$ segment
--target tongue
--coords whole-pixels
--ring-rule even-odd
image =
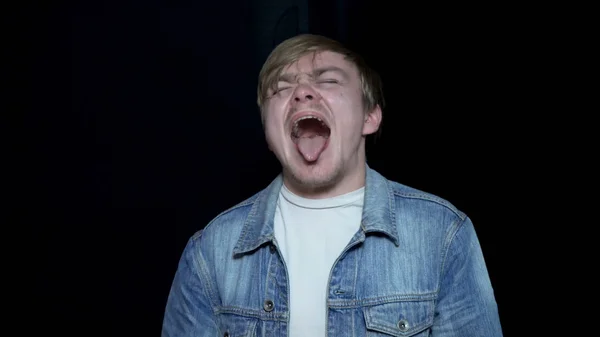
[[[315,135],[310,137],[300,137],[297,143],[298,149],[305,159],[305,160],[309,162],[313,162],[317,160],[325,148],[326,140],[328,140],[324,137],[319,135]]]

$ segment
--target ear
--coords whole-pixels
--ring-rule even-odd
[[[375,133],[379,128],[380,124],[382,120],[382,112],[380,106],[376,105],[371,111],[365,114],[365,119],[362,132],[363,136],[369,135]]]

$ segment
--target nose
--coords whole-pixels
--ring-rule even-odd
[[[319,98],[318,94],[310,85],[306,84],[302,84],[298,85],[294,93],[294,101],[297,103],[304,103],[308,102],[315,101]]]

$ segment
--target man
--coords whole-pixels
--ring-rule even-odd
[[[162,332],[163,336],[420,336],[494,337],[502,335],[495,299],[480,246],[470,219],[445,200],[386,179],[366,165],[365,137],[378,131],[382,118],[383,97],[379,77],[360,57],[337,42],[321,36],[299,35],[283,42],[272,51],[259,74],[258,97],[267,143],[281,164],[283,172],[266,189],[219,215],[190,239],[182,255],[167,302]]]

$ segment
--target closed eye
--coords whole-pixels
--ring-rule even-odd
[[[280,87],[282,88],[277,88],[273,91],[273,95],[275,95],[281,92],[291,88],[292,87]]]

